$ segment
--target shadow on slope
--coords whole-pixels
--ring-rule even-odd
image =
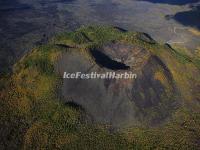
[[[196,6],[192,6],[191,8],[193,9],[189,11],[180,12],[176,13],[172,18],[179,22],[180,23],[186,26],[196,27],[196,28],[200,29],[200,21],[199,23],[200,15],[200,5]]]
[[[141,1],[147,1],[153,3],[161,3],[173,5],[184,5],[198,2],[200,0],[138,0]]]

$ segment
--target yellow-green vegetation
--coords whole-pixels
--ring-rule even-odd
[[[200,36],[200,31],[199,30],[194,28],[190,28],[189,31],[195,35],[198,36]]]
[[[103,27],[97,26],[95,27],[84,27],[74,32],[64,33],[55,37],[46,45],[37,47],[33,51],[22,58],[14,67],[12,75],[1,77],[0,84],[0,149],[23,149],[27,150],[34,149],[84,149],[88,150],[103,149],[126,149],[134,149],[138,150],[151,149],[198,149],[200,145],[199,141],[200,137],[200,124],[199,103],[199,91],[195,88],[200,86],[200,80],[199,61],[198,61],[180,53],[175,50],[157,43],[153,44],[148,43],[137,38],[138,33],[128,32],[123,32],[111,27]],[[183,106],[174,115],[171,121],[160,127],[148,128],[134,127],[117,132],[110,132],[106,126],[94,125],[89,124],[83,121],[82,117],[83,113],[82,110],[69,106],[65,106],[61,101],[58,91],[62,82],[61,78],[55,73],[54,64],[61,53],[68,49],[58,45],[61,44],[71,47],[75,47],[87,51],[88,48],[99,46],[107,42],[116,40],[129,43],[145,48],[162,60],[171,72],[183,99]],[[168,87],[169,87],[162,70],[155,74],[155,79],[159,80]]]

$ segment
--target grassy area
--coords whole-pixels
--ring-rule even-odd
[[[111,27],[92,26],[81,28],[75,32],[65,33],[57,36],[46,45],[35,48],[32,52],[20,60],[14,67],[14,71],[12,75],[2,77],[0,81],[0,142],[0,149],[23,149],[27,150],[34,149],[85,149],[89,150],[102,149],[111,149],[115,150],[128,149],[142,150],[147,149],[198,149],[199,145],[200,131],[200,116],[198,112],[194,112],[199,109],[198,105],[193,111],[184,107],[174,114],[174,119],[169,123],[161,127],[149,128],[145,128],[135,127],[123,130],[123,132],[110,132],[106,126],[95,125],[87,124],[81,119],[83,111],[78,109],[62,104],[56,91],[59,90],[62,80],[54,71],[54,64],[58,57],[66,49],[55,44],[60,44],[72,47],[76,47],[87,52],[88,47],[96,47],[111,41],[119,41],[137,45],[148,50],[154,55],[158,56],[167,65],[171,72],[177,85],[181,92],[186,104],[190,104],[193,108],[194,99],[198,97],[197,93],[190,93],[190,89],[194,84],[199,84],[198,66],[199,62],[175,50],[168,48],[157,43],[153,44],[148,43],[138,38],[137,33],[123,32]],[[161,81],[167,85],[162,71],[156,74],[155,78]]]

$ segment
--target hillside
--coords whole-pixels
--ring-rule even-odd
[[[1,77],[0,86],[0,149],[113,149],[198,149],[200,145],[199,141],[200,135],[200,97],[199,93],[200,89],[200,58],[197,56],[192,58],[183,53],[181,49],[177,50],[173,49],[170,45],[163,45],[158,43],[145,33],[129,32],[116,27],[88,26],[90,27],[83,27],[73,32],[69,32],[58,35],[49,41],[48,44],[39,46],[35,48],[18,62],[13,66],[13,74]],[[64,80],[62,77],[64,71],[69,72],[97,72],[102,73],[114,71],[121,73],[128,71],[137,73],[137,78],[128,80],[123,79],[119,80]]]

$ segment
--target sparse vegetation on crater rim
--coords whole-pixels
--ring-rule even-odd
[[[37,47],[30,53],[23,57],[14,67],[12,75],[1,78],[0,83],[0,149],[92,149],[181,149],[198,149],[200,145],[199,141],[200,135],[200,115],[199,113],[200,97],[199,93],[200,89],[200,77],[199,58],[192,58],[170,47],[159,44],[145,34],[133,32],[125,32],[117,28],[98,26],[91,26],[81,28],[74,32],[64,33],[53,38],[48,44]],[[169,94],[169,99],[165,97],[162,100],[163,103],[159,103],[156,107],[152,107],[148,109],[142,109],[137,111],[144,113],[141,117],[141,121],[150,119],[159,115],[155,110],[159,110],[158,112],[167,111],[172,111],[171,116],[168,121],[163,122],[163,124],[153,128],[137,126],[114,132],[110,126],[93,124],[85,120],[86,117],[83,109],[62,103],[62,98],[59,92],[62,81],[60,76],[56,73],[54,65],[62,53],[74,48],[80,51],[86,57],[93,61],[94,58],[90,56],[89,50],[96,48],[100,48],[104,45],[115,41],[130,44],[143,48],[149,52],[153,56],[161,61],[160,66],[165,66],[171,74],[170,81],[162,67],[154,73],[153,78],[161,82],[166,88],[166,93]],[[171,110],[170,107],[165,108],[168,100],[173,101],[171,86],[173,82],[179,94],[177,99],[181,102],[176,109]],[[141,95],[143,98],[145,93],[138,88]],[[145,114],[150,117],[145,119]]]

